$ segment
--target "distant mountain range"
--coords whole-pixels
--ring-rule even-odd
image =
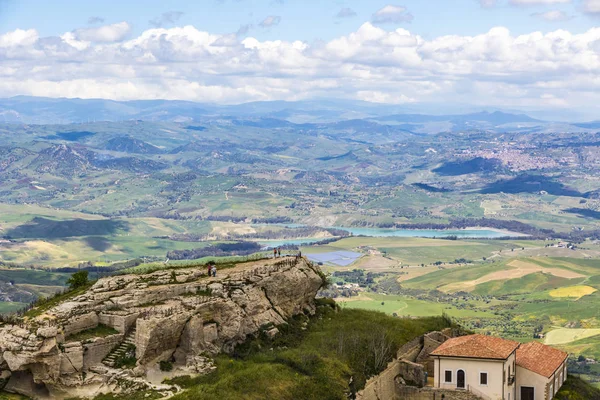
[[[19,96],[0,100],[0,122],[30,124],[62,124],[104,121],[119,121],[138,120],[156,122],[173,122],[185,124],[205,124],[216,121],[228,121],[233,125],[267,128],[278,128],[308,124],[336,124],[336,129],[353,129],[383,131],[388,126],[412,133],[421,134],[475,130],[538,132],[561,131],[590,131],[600,129],[600,122],[574,124],[549,122],[533,118],[527,115],[500,111],[441,115],[430,115],[410,112],[414,110],[403,106],[378,104],[351,100],[323,100],[288,102],[283,101],[255,102],[236,105],[223,105],[207,104],[184,101],[158,100],[118,101],[98,99],[73,99]],[[142,153],[155,149],[140,149]],[[122,144],[135,147],[136,143]]]

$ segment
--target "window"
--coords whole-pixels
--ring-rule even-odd
[[[452,371],[448,370],[446,370],[445,373],[445,383],[451,383],[452,381]]]
[[[488,383],[488,373],[486,372],[481,372],[480,375],[480,385],[487,385]]]

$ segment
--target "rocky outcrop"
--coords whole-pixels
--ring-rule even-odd
[[[38,398],[48,397],[57,398],[119,390],[118,384],[125,379],[129,380],[126,386],[133,387],[132,382],[142,385],[147,373],[157,370],[159,361],[172,363],[178,368],[199,371],[207,369],[199,364],[208,360],[205,356],[231,351],[250,336],[263,331],[274,335],[277,331],[276,327],[297,313],[313,313],[315,295],[323,283],[320,270],[302,258],[286,258],[277,260],[266,260],[238,265],[233,268],[220,271],[217,277],[208,277],[204,268],[163,270],[145,275],[124,275],[101,279],[87,292],[60,304],[33,319],[25,320],[19,326],[9,325],[0,328],[0,368],[11,373],[7,389]],[[135,368],[128,370],[115,369],[102,363],[113,350],[135,345]]]

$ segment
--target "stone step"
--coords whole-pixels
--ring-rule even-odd
[[[129,332],[127,336],[124,338],[123,342],[109,353],[102,362],[107,366],[114,367],[117,359],[125,355],[125,354],[129,349],[131,345],[135,345],[135,336],[136,332],[135,328]]]

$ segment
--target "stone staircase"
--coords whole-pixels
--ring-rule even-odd
[[[121,344],[114,349],[106,356],[102,362],[106,365],[110,367],[114,367],[116,362],[119,358],[123,357],[130,347],[135,345],[136,328],[134,327],[127,335]]]

